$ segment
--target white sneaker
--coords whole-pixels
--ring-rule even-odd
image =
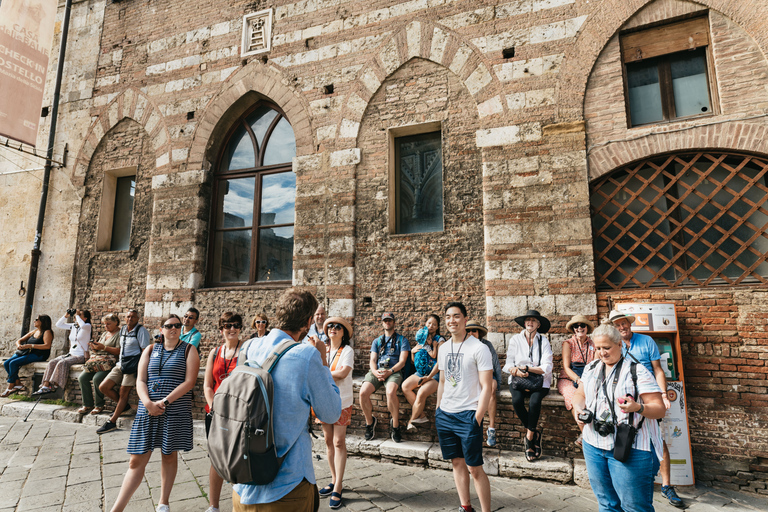
[[[205,511],[208,512],[220,512],[218,508],[211,506]]]
[[[429,423],[429,419],[425,416],[427,415],[424,415],[420,417],[412,420],[411,422],[415,424],[418,424]]]
[[[169,505],[165,504],[159,504],[156,509],[156,512],[170,512],[170,510]]]

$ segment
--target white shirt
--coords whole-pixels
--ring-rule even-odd
[[[465,341],[458,343],[448,340],[439,348],[437,364],[440,371],[445,372],[441,379],[445,379],[439,408],[445,412],[454,414],[462,411],[477,410],[480,395],[482,391],[479,378],[479,371],[493,371],[492,357],[487,346],[473,336],[468,336]]]
[[[333,379],[339,389],[343,410],[353,405],[353,378],[351,370],[346,377],[342,379]],[[354,368],[354,350],[350,345],[346,345],[340,350],[338,363],[336,365],[334,371],[340,370],[344,367]],[[329,343],[327,354],[327,360],[330,370],[333,366],[333,362],[336,356],[337,351],[332,349]]]
[[[592,363],[587,365],[582,376],[582,382],[586,399],[586,408],[592,411],[598,419],[612,417],[609,407],[602,388],[601,370],[605,365],[601,362],[597,362],[593,367]],[[615,391],[612,392],[614,374],[612,370],[606,377],[606,388],[614,403],[614,412],[619,423],[628,423],[629,414],[623,412],[615,401],[616,397],[623,397],[627,394],[635,395],[634,386],[630,372],[631,360],[625,358],[621,368]],[[658,421],[646,418],[636,436],[633,448],[645,451],[650,451],[652,446],[659,461],[663,459],[661,433]],[[641,395],[645,393],[662,393],[653,375],[641,364],[636,364],[637,382],[637,403],[643,403]],[[594,430],[594,422],[586,425],[583,431],[583,441],[597,448],[605,450],[613,450],[615,442],[615,435],[603,437]],[[633,423],[636,428],[642,417],[639,414],[635,413]]]
[[[62,329],[70,330],[69,336],[70,344],[69,354],[78,357],[84,356],[89,349],[89,342],[91,338],[92,327],[90,323],[85,323],[79,315],[76,315],[76,323],[70,323],[66,322],[66,316],[61,317],[56,323],[56,327]]]
[[[512,374],[512,368],[520,366],[540,367],[544,372],[543,388],[550,388],[552,383],[553,357],[552,349],[549,340],[540,333],[536,333],[532,346],[529,347],[525,334],[525,329],[521,333],[514,335],[509,341],[506,358],[506,363],[502,371]],[[539,364],[539,339],[541,339],[541,356]],[[507,382],[511,383],[512,378],[511,374]]]

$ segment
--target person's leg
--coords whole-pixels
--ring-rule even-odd
[[[366,381],[361,386],[359,394],[360,406],[365,419],[366,425],[371,425],[373,421],[372,407],[371,396],[375,390],[374,385]]]
[[[422,384],[417,393],[415,402],[413,405],[411,422],[412,421],[423,416],[427,398],[432,394],[437,391],[438,383],[433,379],[429,379],[426,383]]]
[[[3,365],[7,375],[7,383],[9,384],[8,388],[10,389],[12,387],[11,385],[15,383],[17,375],[15,376],[13,375],[11,367],[13,363],[17,358],[15,355],[3,361]]]
[[[491,496],[490,483],[486,474],[483,468],[483,439],[482,418],[478,424],[475,410],[468,410],[456,415],[462,420],[462,425],[456,428],[457,434],[461,438],[462,448],[464,455],[464,461],[473,477],[476,492],[481,504],[481,508],[483,512],[490,512],[491,508]]]
[[[668,448],[666,438],[663,438],[663,459],[660,463],[660,471],[662,478],[662,484],[661,491],[663,496],[668,500],[670,504],[678,508],[684,508],[685,506],[684,502],[678,495],[675,489],[671,484],[671,466],[669,449]],[[663,436],[665,436],[667,431],[663,422],[660,426],[661,427]]]
[[[386,393],[387,407],[390,413],[392,420],[392,426],[396,428],[399,427],[399,399],[397,392],[399,385],[395,382],[388,382],[386,385]]]
[[[583,445],[583,453],[586,466],[591,487],[598,501],[599,508],[599,512],[622,512],[621,503],[613,484],[607,458],[608,451],[599,449],[585,442]],[[631,485],[632,479],[621,483],[624,485]]]
[[[455,485],[458,493],[461,506],[470,506],[471,504],[469,488],[469,471],[464,458],[455,458],[451,460]]]
[[[659,464],[654,452],[632,449],[627,460],[623,463],[615,460],[610,451],[607,460],[612,481],[616,482],[615,489],[621,504],[621,509],[627,512],[654,512],[653,501],[654,478],[659,468]]]
[[[418,386],[418,382],[420,378],[418,375],[414,374],[409,377],[403,382],[402,387],[403,394],[410,405],[413,406],[416,399],[416,393],[415,391]],[[412,418],[419,417],[412,414]]]
[[[104,394],[100,390],[100,386],[105,378],[110,372],[105,371],[95,373],[93,380],[93,388],[95,396],[94,402],[96,407],[104,407],[105,403]]]
[[[85,407],[92,408],[94,405],[94,399],[91,386],[91,382],[96,374],[84,370],[79,376],[78,380],[81,391],[83,404]]]
[[[322,429],[326,446],[327,457],[331,475],[331,483],[337,482],[337,476],[335,463],[334,434],[334,425],[322,423]]]
[[[112,512],[120,512],[124,510],[132,496],[138,488],[144,476],[146,466],[153,452],[150,451],[144,454],[130,456],[129,467],[126,473],[120,490],[117,498],[111,509]]]
[[[116,403],[119,401],[119,394],[113,390],[115,385],[120,383],[122,379],[122,375],[119,368],[114,368],[102,381],[98,388],[100,392],[111,400]]]
[[[485,472],[483,466],[469,466],[469,472],[471,473],[476,493],[480,502],[482,512],[491,512],[491,490],[489,478]]]
[[[516,414],[525,428],[527,429],[526,434],[526,439],[531,442],[534,438],[534,432],[529,427],[530,420],[528,411],[525,406],[525,400],[528,395],[526,391],[515,390],[510,387],[510,391],[512,396],[513,407]]]
[[[219,508],[220,496],[223,483],[223,479],[218,473],[212,465],[211,466],[209,472],[209,505],[215,508]]]
[[[69,375],[70,368],[74,365],[83,363],[85,360],[84,356],[73,357],[75,356],[71,356],[65,357],[58,363],[50,382],[58,388],[65,388]]]
[[[542,402],[549,392],[549,388],[544,388],[541,390],[530,393],[529,407],[528,410],[528,421],[527,428],[530,430],[536,431],[542,407]]]
[[[333,444],[335,448],[335,472],[333,480],[334,484],[334,492],[340,493],[343,488],[343,480],[347,459],[346,436],[347,426],[333,425],[332,428]]]
[[[663,459],[660,464],[660,471],[662,479],[662,486],[669,486],[671,481],[670,478],[671,469],[670,456],[668,448],[666,441],[663,441]]]
[[[49,361],[44,372],[41,384],[41,387],[50,387],[51,383],[51,379],[55,371],[57,365],[61,359],[65,357],[65,355],[61,355]]]
[[[169,454],[162,454],[161,467],[161,496],[158,504],[169,504],[169,499],[171,492],[177,473],[178,461],[177,452],[173,452]]]
[[[33,353],[32,353],[21,356],[13,356],[4,362],[4,366],[8,375],[7,383],[15,385],[20,385],[19,372],[22,366],[36,362],[41,361],[42,357]]]
[[[121,386],[119,392],[119,397],[118,401],[112,416],[109,421],[116,423],[120,415],[125,409],[128,402],[128,398],[131,391],[133,387],[125,386]]]

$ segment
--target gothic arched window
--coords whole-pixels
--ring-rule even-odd
[[[292,160],[296,152],[294,133],[290,123],[276,106],[262,101],[238,119],[230,131],[216,167],[213,189],[213,202],[208,277],[209,285],[252,284],[266,282],[291,282],[292,270],[295,208],[296,177],[292,169]]]

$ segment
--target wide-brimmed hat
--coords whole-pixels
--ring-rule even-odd
[[[635,322],[635,316],[621,312],[617,310],[612,310],[609,314],[609,322],[612,324],[619,319],[626,318],[631,324]]]
[[[486,336],[488,331],[485,327],[484,327],[478,322],[474,320],[469,320],[466,324],[466,330],[468,331],[472,329],[476,329],[480,331],[480,337],[482,338]]]
[[[331,317],[326,319],[323,325],[323,330],[326,335],[328,335],[328,325],[331,323],[337,323],[341,324],[346,328],[350,338],[352,338],[353,330],[351,325],[348,320],[342,317]]]
[[[582,323],[587,325],[587,334],[590,334],[594,329],[594,325],[586,316],[582,315],[575,315],[566,323],[566,330],[573,332],[572,328],[575,324]]]
[[[550,320],[543,316],[536,310],[528,310],[525,314],[514,319],[516,323],[525,329],[525,319],[533,317],[537,319],[541,324],[538,330],[539,333],[544,334],[548,332],[551,326]]]

